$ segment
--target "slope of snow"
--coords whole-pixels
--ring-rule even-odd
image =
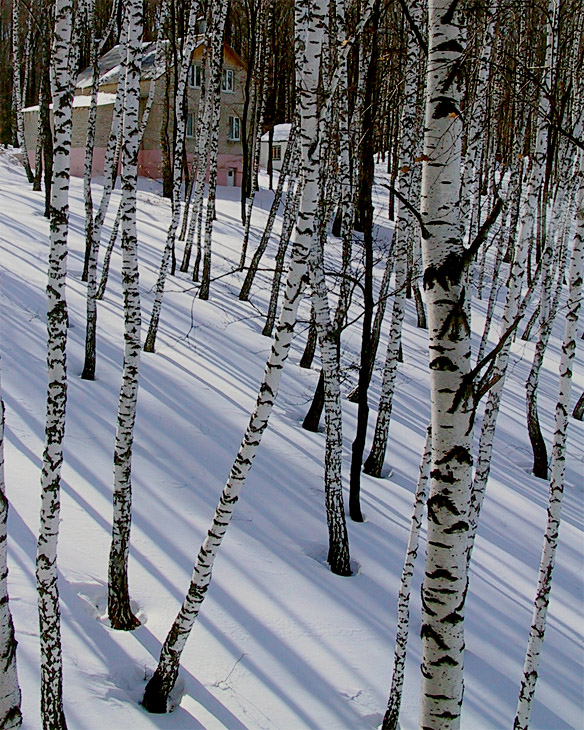
[[[386,467],[392,476],[378,480],[363,475],[362,494],[365,524],[348,523],[355,574],[350,579],[333,576],[325,566],[326,538],[322,477],[323,433],[311,434],[299,428],[318,378],[318,361],[309,372],[299,368],[310,310],[306,302],[275,410],[216,564],[212,585],[182,659],[180,707],[170,716],[151,716],[137,703],[188,585],[193,563],[252,410],[270,343],[260,335],[269,295],[270,272],[261,272],[248,304],[236,299],[243,274],[234,273],[241,247],[238,189],[219,189],[214,240],[213,276],[210,302],[197,300],[197,287],[184,275],[168,280],[156,355],[143,355],[133,467],[134,512],[129,584],[143,626],[128,634],[111,631],[104,617],[111,514],[113,441],[122,356],[122,312],[119,247],[115,252],[106,300],[99,305],[97,381],[82,382],[84,319],[82,180],[72,179],[69,269],[69,390],[59,555],[63,632],[65,711],[73,730],[187,729],[272,730],[376,728],[386,706],[393,655],[397,592],[429,406],[425,334],[415,327],[415,314],[409,301],[404,330],[404,362],[400,367]],[[47,222],[43,217],[43,194],[32,192],[14,158],[0,154],[0,346],[3,395],[6,405],[6,478],[9,500],[10,596],[18,640],[18,662],[26,730],[40,729],[38,625],[34,573],[44,421]],[[547,484],[529,475],[529,448],[525,425],[523,387],[534,345],[518,341],[497,433],[492,472],[474,556],[467,607],[466,687],[462,726],[469,730],[512,726],[534,596],[547,497]],[[582,500],[583,424],[571,419],[564,515],[545,643],[531,728],[556,730],[582,727],[583,654],[582,637]],[[144,332],[171,209],[154,184],[144,180],[138,197]],[[401,726],[416,728],[419,685],[421,551],[413,588],[412,625]],[[544,433],[550,443],[562,322],[560,316],[542,374],[540,404]],[[344,391],[355,383],[360,326],[358,322],[344,335]],[[347,476],[357,407],[344,400],[344,451]],[[264,188],[257,197],[252,229],[257,243],[272,197]],[[380,259],[391,236],[382,195],[377,202]],[[370,427],[372,436],[380,379],[379,364],[372,385]],[[584,386],[581,352],[574,370],[574,402]],[[120,193],[115,194],[103,237],[108,237]],[[474,326],[481,326],[487,303],[475,305]]]

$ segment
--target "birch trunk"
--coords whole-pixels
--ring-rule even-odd
[[[188,271],[195,231],[197,227],[197,260],[193,273],[193,280],[197,282],[201,247],[201,236],[205,180],[209,162],[212,127],[214,111],[220,104],[220,83],[223,54],[223,40],[225,17],[227,6],[226,0],[221,0],[211,6],[211,22],[205,39],[204,60],[204,70],[199,107],[199,117],[197,123],[197,151],[196,155],[194,193],[184,253],[180,268],[181,273]],[[189,213],[185,209],[185,216]]]
[[[363,276],[363,313],[360,358],[358,407],[356,431],[352,446],[350,477],[349,510],[352,521],[362,522],[363,518],[360,502],[360,483],[369,412],[368,393],[371,365],[371,332],[373,316],[373,218],[372,189],[374,181],[374,146],[373,135],[375,92],[379,50],[375,30],[379,21],[380,3],[376,2],[373,7],[370,25],[362,35],[360,49],[363,55],[359,63],[365,63],[364,75],[363,104],[360,133],[362,140],[359,158],[358,197],[359,224],[363,234],[364,271]]]
[[[122,275],[124,306],[124,359],[118,409],[114,456],[114,486],[112,535],[108,572],[108,615],[113,629],[130,630],[140,624],[131,611],[128,583],[128,563],[131,520],[131,462],[138,390],[141,318],[138,273],[136,220],[137,160],[140,134],[139,115],[140,80],[142,56],[142,0],[128,0],[126,5],[127,39],[127,54],[123,62],[126,89],[123,126],[121,226],[122,232]]]
[[[521,194],[519,224],[514,258],[509,272],[506,303],[501,325],[501,337],[516,322],[521,308],[524,312],[528,298],[527,295],[520,306],[522,288],[528,261],[528,257],[535,244],[537,226],[538,194],[544,184],[545,156],[547,145],[547,119],[549,111],[549,98],[542,92],[539,103],[539,119],[533,156],[527,184],[521,186]],[[473,481],[469,520],[470,525],[467,560],[470,561],[482,506],[489,476],[492,450],[501,397],[510,355],[511,340],[508,336],[496,359],[492,376],[493,386],[489,392],[479,442],[477,463]],[[545,57],[550,61],[551,57],[551,40],[549,40]],[[531,282],[528,294],[530,297],[535,282]]]
[[[422,526],[423,514],[426,501],[427,483],[430,469],[431,455],[431,427],[428,427],[424,449],[420,465],[414,505],[403,568],[398,598],[398,623],[397,627],[391,688],[387,709],[381,726],[382,730],[397,730],[403,689],[405,663],[409,629],[409,607],[411,592],[411,586],[419,544],[419,537]]]
[[[7,520],[9,505],[6,496],[4,472],[4,437],[5,411],[0,388],[0,727],[6,730],[22,727],[21,696],[18,681],[16,659],[16,642],[13,623],[9,603],[8,587],[7,580],[8,576],[7,555]]]
[[[121,78],[118,84],[113,110],[109,136],[104,161],[104,186],[98,210],[94,218],[91,200],[91,179],[92,155],[95,133],[95,120],[97,112],[98,74],[98,60],[99,48],[94,49],[94,72],[92,84],[92,106],[90,110],[86,146],[84,189],[86,204],[86,254],[85,261],[87,286],[86,299],[86,326],[84,367],[81,377],[88,380],[95,380],[97,317],[97,300],[103,297],[108,274],[102,284],[97,285],[97,273],[98,253],[103,225],[115,183],[121,143],[121,123],[125,94],[125,81]],[[123,55],[126,51],[126,40],[123,30],[120,42]]]
[[[423,261],[429,331],[432,444],[426,561],[422,592],[422,687],[420,727],[438,730],[459,728],[463,692],[464,618],[467,578],[466,553],[472,462],[472,405],[469,401],[466,379],[470,369],[470,328],[465,311],[467,263],[460,231],[459,210],[462,123],[460,111],[461,95],[456,69],[464,57],[462,15],[455,0],[429,0],[429,36],[421,211],[426,230],[422,241]]]
[[[297,45],[298,53],[306,54],[308,61],[304,66],[303,83],[306,87],[299,100],[302,117],[302,143],[303,165],[308,184],[304,186],[298,225],[295,230],[291,260],[282,310],[258,395],[257,403],[219,502],[212,525],[199,552],[188,593],[163,646],[157,670],[146,687],[143,704],[151,712],[164,713],[169,711],[168,698],[178,676],[180,657],[209,586],[215,557],[228,527],[234,509],[267,425],[277,394],[282,370],[288,355],[299,305],[308,275],[308,263],[314,241],[313,218],[317,203],[317,158],[315,154],[318,144],[316,114],[310,98],[315,93],[318,76],[318,61],[323,19],[326,15],[324,0],[310,4],[304,0],[299,5],[299,18],[297,34],[300,38]],[[301,33],[304,28],[307,38],[302,38]]]
[[[203,268],[199,293],[199,298],[207,300],[209,296],[211,272],[212,239],[213,223],[215,216],[215,205],[217,177],[219,131],[219,125],[221,102],[221,76],[223,65],[223,43],[228,5],[227,0],[221,0],[218,8],[212,36],[212,59],[210,89],[212,94],[209,98],[211,113],[211,127],[209,135],[207,154],[209,177],[205,224],[205,234],[202,254],[203,262]]]
[[[273,16],[270,5],[270,0],[262,4],[260,26],[261,35],[259,56],[262,73],[261,82],[257,91],[259,105],[259,109],[254,126],[254,134],[252,146],[251,167],[251,181],[257,180],[259,169],[261,146],[267,91],[270,62],[270,38],[272,34]],[[244,233],[240,261],[240,268],[243,269],[246,261],[252,214],[257,186],[254,181],[251,187],[245,218]],[[271,165],[271,145],[268,158]],[[290,146],[291,140],[289,140],[287,148]]]
[[[16,132],[18,144],[22,152],[23,163],[29,184],[33,182],[34,178],[29,161],[24,130],[24,119],[22,110],[23,106],[23,95],[21,85],[21,69],[20,46],[19,29],[20,31],[20,0],[13,0],[12,7],[12,54],[13,76],[13,96],[16,120]]]
[[[286,253],[298,211],[302,189],[302,181],[298,179],[299,155],[296,154],[296,161],[290,179],[289,177],[282,223],[282,229],[279,243],[275,258],[275,267],[266,322],[262,331],[263,336],[271,336],[276,319],[277,306]]]
[[[285,182],[290,170],[295,155],[297,126],[297,122],[294,120],[290,133],[278,179],[278,183],[266,225],[259,244],[253,256],[239,295],[239,300],[246,301],[249,299],[249,293],[259,266],[260,262],[269,242],[274,223],[280,204]],[[244,268],[245,264],[245,258],[243,250],[240,262],[240,268]]]
[[[414,223],[409,208],[400,204],[398,220],[395,230],[395,288],[392,318],[386,354],[378,412],[372,448],[364,466],[364,473],[377,477],[381,477],[387,447],[399,353],[401,345],[401,335],[405,309],[407,274],[407,262],[408,244]],[[407,45],[406,76],[404,93],[405,101],[401,122],[401,134],[399,154],[400,184],[400,192],[406,200],[416,200],[419,195],[419,178],[416,174],[420,149],[417,148],[417,141],[420,137],[421,120],[418,115],[417,90],[419,83],[418,71],[420,59],[419,42],[410,31]],[[422,9],[419,2],[412,2],[409,9],[412,22],[419,28],[422,23]]]
[[[164,292],[165,283],[172,250],[174,246],[180,215],[180,192],[182,181],[182,168],[185,143],[185,134],[186,116],[184,106],[185,93],[192,53],[194,47],[198,13],[200,4],[198,0],[192,0],[190,7],[187,36],[182,52],[182,57],[175,97],[175,122],[176,138],[173,161],[173,177],[172,216],[161,261],[156,287],[150,322],[144,348],[145,352],[154,352]]]
[[[50,239],[47,296],[47,351],[48,383],[46,413],[45,440],[41,478],[41,511],[36,563],[40,634],[41,668],[41,716],[44,730],[65,730],[66,722],[63,707],[62,684],[62,663],[57,564],[57,545],[60,515],[60,477],[63,454],[67,391],[66,347],[67,338],[66,267],[68,224],[68,203],[72,125],[72,80],[70,59],[73,41],[74,9],[72,0],[55,0],[54,30],[52,56],[52,89],[55,139],[50,211]]]
[[[570,267],[570,289],[567,308],[565,330],[559,369],[560,373],[559,393],[555,417],[555,427],[547,520],[539,571],[538,583],[532,622],[524,666],[524,672],[513,730],[527,730],[538,674],[539,659],[544,638],[551,587],[552,573],[554,567],[561,516],[565,468],[565,453],[572,374],[572,365],[576,352],[578,317],[581,305],[584,273],[584,159],[580,151],[581,162],[578,197],[577,223]]]

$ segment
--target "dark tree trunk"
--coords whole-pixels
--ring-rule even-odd
[[[572,414],[574,418],[581,421],[584,420],[584,391],[580,396]]]
[[[317,335],[316,324],[312,313],[311,318],[306,346],[303,354],[299,363],[300,367],[308,369],[311,367],[315,353],[317,341]]]
[[[363,35],[363,43],[368,43],[370,52],[365,84],[365,92],[362,119],[361,163],[359,176],[358,205],[360,222],[363,232],[364,262],[364,309],[362,331],[361,356],[358,386],[359,391],[356,435],[353,442],[350,479],[349,512],[354,521],[362,522],[363,518],[360,505],[360,482],[369,411],[368,400],[372,353],[371,342],[373,311],[373,216],[372,189],[374,177],[374,144],[373,135],[374,115],[373,108],[377,61],[377,46],[375,30],[379,16],[379,2],[375,3],[370,22]]]

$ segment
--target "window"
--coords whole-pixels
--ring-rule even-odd
[[[194,138],[195,122],[195,116],[193,112],[188,112],[186,120],[186,138]]]
[[[222,91],[232,93],[234,90],[234,73],[232,69],[224,69],[222,75],[222,83],[221,85]]]
[[[188,83],[189,87],[194,88],[201,88],[202,78],[202,69],[200,64],[191,64],[189,68],[188,77]]]
[[[228,141],[240,141],[241,138],[240,133],[240,121],[239,117],[235,116],[229,116],[229,130]]]
[[[280,144],[276,144],[272,146],[272,160],[276,161],[280,161],[282,156],[282,149]]]

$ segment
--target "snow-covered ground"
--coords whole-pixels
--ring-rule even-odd
[[[327,539],[323,501],[322,464],[324,437],[299,428],[318,377],[318,361],[309,372],[298,367],[310,312],[306,303],[275,411],[218,558],[208,596],[182,659],[183,699],[171,716],[151,716],[137,703],[188,584],[193,563],[247,423],[270,344],[261,334],[268,298],[269,271],[259,276],[249,304],[237,300],[242,273],[229,274],[213,282],[208,303],[196,299],[197,289],[185,275],[168,280],[156,355],[143,355],[133,468],[134,516],[130,562],[131,592],[143,625],[131,634],[112,631],[104,618],[112,488],[112,454],[122,355],[122,313],[119,248],[113,256],[110,285],[99,312],[97,381],[82,381],[85,287],[81,281],[84,223],[81,179],[72,180],[69,271],[69,387],[59,559],[63,630],[65,710],[71,730],[187,729],[275,730],[376,728],[386,705],[393,654],[397,592],[429,406],[425,333],[417,329],[410,300],[404,328],[404,362],[400,367],[386,467],[392,476],[378,480],[363,475],[362,496],[366,523],[349,525],[354,577],[334,577],[323,563]],[[32,192],[15,158],[0,154],[0,346],[3,396],[6,404],[6,477],[9,500],[10,596],[18,640],[18,662],[26,730],[39,729],[39,648],[34,573],[44,421],[46,310],[45,295],[48,234],[41,193]],[[518,340],[498,426],[491,477],[474,555],[467,606],[466,669],[463,727],[472,730],[512,727],[532,609],[547,501],[547,484],[530,475],[523,386],[535,344]],[[531,726],[535,730],[583,728],[583,423],[570,419],[564,514],[546,637]],[[141,288],[145,329],[170,210],[155,184],[143,181],[139,197]],[[221,188],[214,237],[214,277],[234,269],[240,254],[239,189]],[[412,626],[401,723],[404,730],[418,725],[421,554],[413,585]],[[541,378],[540,407],[545,436],[550,444],[563,319],[560,315]],[[359,322],[344,335],[344,391],[354,385],[360,326]],[[344,400],[344,456],[347,475],[357,407]],[[272,200],[263,183],[253,220],[252,250]],[[379,249],[390,239],[383,194],[377,201]],[[582,352],[574,369],[573,403],[584,387]],[[476,303],[473,318],[477,345],[487,303]],[[379,367],[372,386],[371,436],[380,384]],[[109,234],[113,213],[109,214],[103,238]]]

